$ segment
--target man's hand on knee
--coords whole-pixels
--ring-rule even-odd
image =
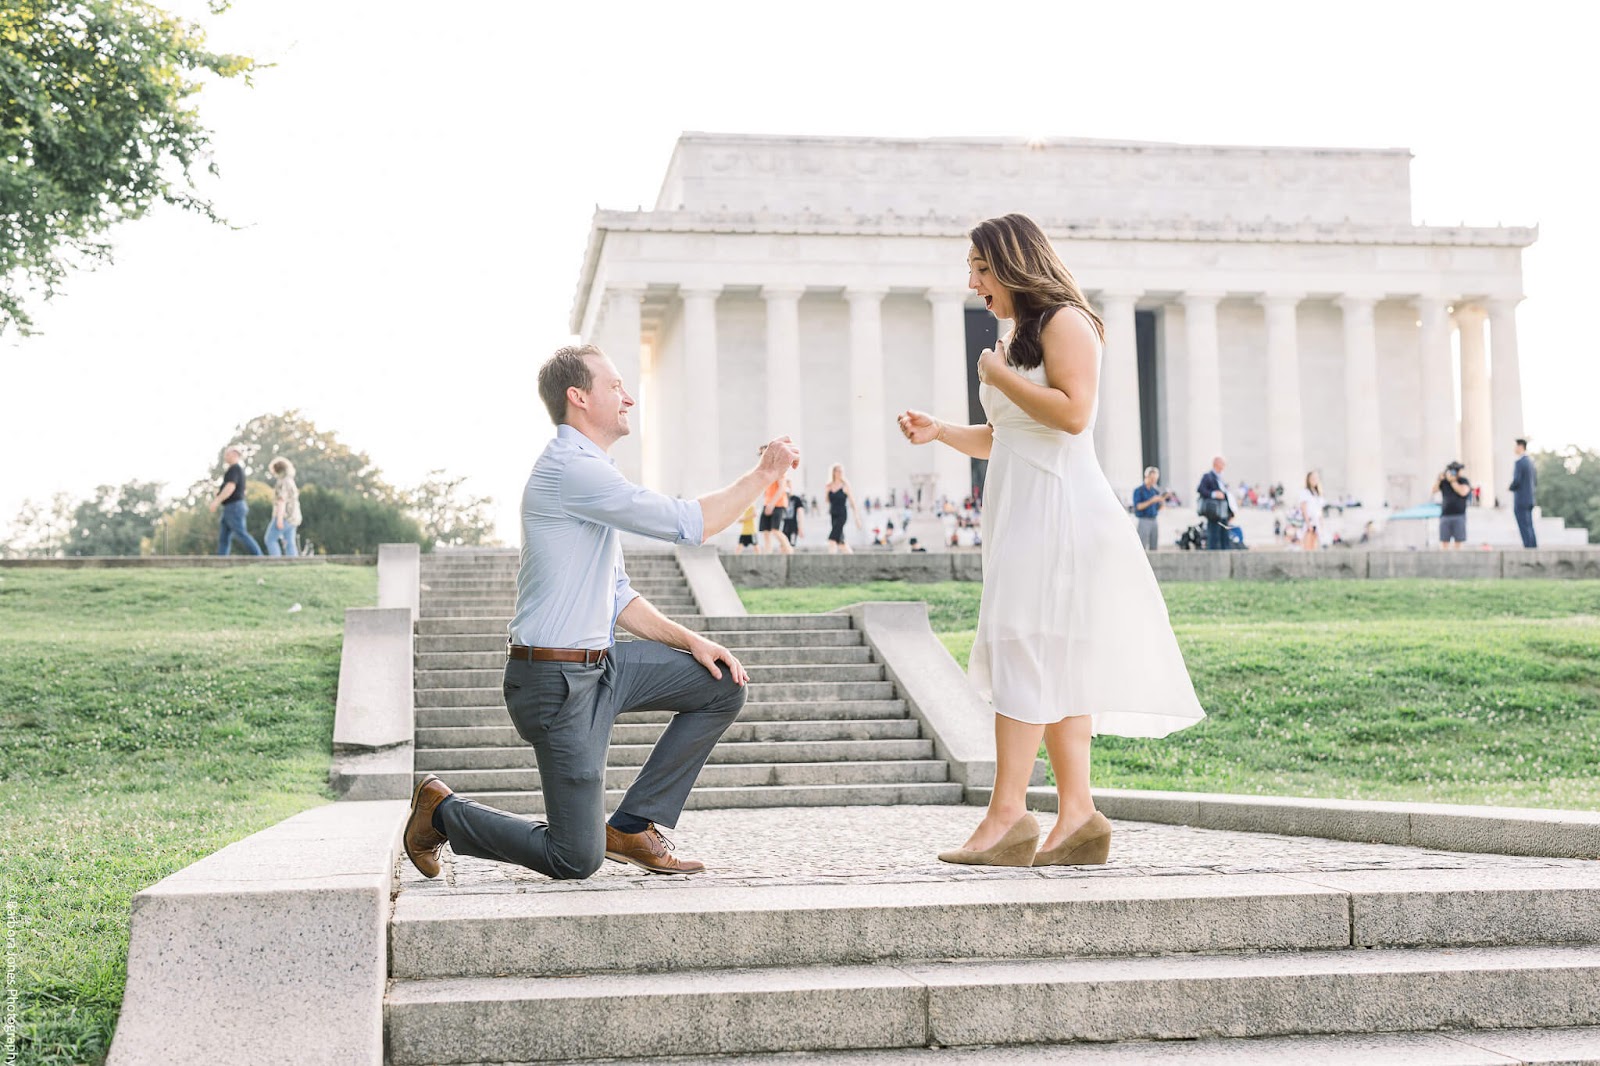
[[[690,642],[688,650],[696,660],[709,671],[714,678],[720,680],[723,675],[718,663],[724,663],[736,684],[742,686],[748,684],[748,675],[741,663],[728,649],[703,637],[697,636]]]

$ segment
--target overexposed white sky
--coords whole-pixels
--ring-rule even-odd
[[[139,479],[165,481],[174,493],[202,475],[235,426],[259,414],[296,408],[372,457],[391,482],[409,486],[434,468],[471,476],[470,490],[497,498],[501,539],[517,543],[516,504],[527,469],[552,430],[532,388],[538,361],[569,338],[568,319],[593,207],[652,206],[674,141],[683,130],[783,134],[1091,137],[1227,144],[1411,147],[1415,221],[1540,225],[1540,239],[1526,254],[1519,334],[1526,422],[1536,447],[1600,446],[1592,255],[1600,243],[1595,144],[1586,115],[1600,91],[1589,43],[1557,3],[993,3],[588,3],[242,0],[213,18],[202,0],[169,0],[168,6],[207,25],[213,46],[276,63],[249,87],[214,84],[198,97],[222,176],[203,185],[237,231],[164,210],[114,232],[117,263],[73,278],[64,293],[35,311],[42,336],[0,340],[0,446],[9,459],[0,478],[0,524],[25,500]]]

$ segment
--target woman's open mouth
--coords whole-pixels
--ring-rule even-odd
[[[986,309],[992,310],[993,301],[993,297],[989,295],[983,295],[983,299],[985,304]]]

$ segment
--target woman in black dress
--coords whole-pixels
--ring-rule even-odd
[[[844,524],[851,510],[856,510],[855,525],[858,532],[863,526],[848,482],[844,477],[842,465],[837,463],[832,466],[826,489],[831,524],[828,539],[829,553],[852,553],[844,535]]]

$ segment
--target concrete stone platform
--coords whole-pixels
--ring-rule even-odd
[[[726,886],[868,884],[1212,875],[1217,876],[1393,870],[1523,871],[1584,870],[1600,875],[1600,863],[1592,860],[1462,853],[1408,847],[1115,820],[1111,862],[1101,867],[994,868],[953,866],[936,861],[936,852],[960,845],[983,814],[978,807],[933,806],[777,808],[686,812],[679,829],[667,831],[680,853],[707,862],[707,873],[691,877],[649,875],[625,864],[608,863],[588,881],[555,882],[529,870],[446,853],[445,871],[439,880],[428,881],[402,860],[399,877],[403,893],[669,891]],[[1053,816],[1040,814],[1041,825],[1047,833]]]
[[[966,805],[692,810],[671,834],[680,852],[706,861],[706,875],[657,877],[614,863],[586,881],[556,882],[524,869],[447,855],[444,877],[428,882],[402,861],[391,924],[386,1028],[391,1063],[524,1063],[679,1055],[696,1062],[896,1063],[1177,1062],[1483,1063],[1589,1061],[1600,1049],[1593,1029],[1600,1020],[1600,860],[1502,855],[1115,820],[1111,863],[1097,867],[991,868],[939,864],[934,853],[962,841],[982,812]],[[666,1020],[646,1048],[608,1022],[624,1004]]]

